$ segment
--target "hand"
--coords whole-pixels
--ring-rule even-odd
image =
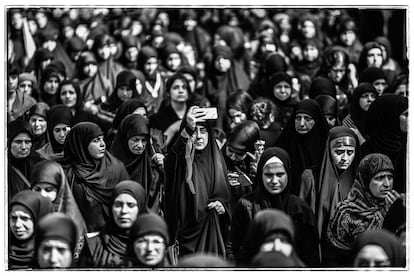
[[[235,172],[231,172],[227,174],[229,182],[230,185],[233,186],[239,186],[240,184],[238,178],[239,180],[239,174]]]
[[[163,154],[159,153],[155,153],[152,157],[152,160],[158,167],[163,168],[164,166],[164,162],[165,156]]]
[[[214,208],[219,215],[220,215],[225,213],[225,209],[221,202],[219,201],[213,201],[215,202],[210,202],[207,206],[208,209],[210,209]]]
[[[400,194],[397,191],[393,190],[387,192],[385,198],[385,202],[387,210],[388,210],[395,201],[399,198],[400,198]]]
[[[196,123],[200,122],[204,122],[205,120],[201,118],[204,117],[206,114],[206,112],[202,110],[200,110],[198,106],[192,106],[187,113],[186,120],[187,124],[193,129],[195,129]]]

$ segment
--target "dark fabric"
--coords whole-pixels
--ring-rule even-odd
[[[102,109],[112,113],[114,117],[116,113],[123,101],[119,98],[118,93],[118,89],[123,86],[125,86],[132,90],[132,94],[131,99],[133,98],[137,98],[138,96],[135,88],[135,81],[136,77],[135,76],[132,72],[128,71],[122,71],[117,75],[116,79],[116,83],[113,91],[109,97],[106,102],[102,103]]]
[[[194,254],[196,252],[208,252],[214,255],[225,256],[225,244],[227,236],[226,228],[230,220],[230,211],[228,207],[230,199],[230,189],[227,177],[227,169],[222,155],[214,139],[212,128],[206,124],[209,136],[208,146],[200,152],[196,151],[189,137],[185,138],[182,136],[185,132],[181,126],[182,134],[176,141],[174,145],[169,151],[166,160],[166,178],[168,182],[165,193],[166,197],[166,211],[165,215],[170,231],[170,237],[172,241],[178,240],[180,247],[180,255]],[[208,210],[206,205],[215,201],[220,201],[225,209],[225,214],[219,215],[214,209]],[[192,164],[192,168],[187,168],[188,164]],[[191,175],[191,180],[187,179]]]
[[[127,258],[127,248],[130,229],[122,229],[118,227],[114,220],[111,212],[110,218],[98,235],[87,239],[87,242],[81,254],[81,266],[92,267],[121,267],[126,266]],[[136,200],[139,214],[146,212],[145,203],[145,192],[143,188],[139,183],[129,180],[118,182],[118,184],[113,189],[111,197],[111,206],[113,205],[117,196],[121,194],[129,194]]]
[[[93,50],[98,60],[98,72],[104,77],[111,83],[112,87],[115,87],[116,79],[118,75],[123,69],[122,65],[115,61],[111,56],[106,60],[102,60],[98,55],[98,48],[111,43],[115,42],[114,39],[107,34],[100,33],[100,34],[96,36],[94,42],[92,52]]]
[[[371,105],[367,115],[367,133],[368,137],[367,142],[362,145],[362,154],[365,155],[376,152],[384,154],[388,156],[395,166],[405,165],[406,161],[407,134],[402,132],[400,128],[399,116],[406,110],[408,109],[408,98],[397,95],[383,95],[374,101]],[[402,192],[406,190],[406,183],[399,182],[395,182],[395,189]],[[404,166],[402,170],[397,172],[400,174],[405,174]]]
[[[385,252],[388,257],[391,264],[390,267],[405,267],[405,251],[401,243],[396,236],[389,232],[385,230],[368,230],[357,237],[353,245],[352,249],[355,257],[359,251],[367,245],[377,245],[381,247]]]
[[[158,59],[158,55],[156,50],[150,46],[145,46],[140,49],[138,56],[138,70],[144,74],[143,82],[142,84],[145,88],[142,93],[139,97],[139,99],[143,100],[145,104],[150,115],[157,113],[161,105],[161,104],[165,97],[165,81],[158,69],[153,76],[149,76],[144,69],[144,66],[147,60],[154,57]]]
[[[39,87],[40,87],[40,100],[38,101],[43,101],[51,107],[55,105],[57,103],[56,94],[50,94],[44,91],[44,85],[46,81],[52,78],[56,78],[60,84],[60,79],[58,70],[49,64],[42,72],[42,75],[41,75]]]
[[[309,98],[314,100],[317,96],[322,95],[329,95],[333,97],[334,98],[336,98],[336,91],[335,84],[331,81],[333,80],[323,77],[316,77],[312,82],[309,91]]]
[[[89,143],[95,138],[103,134],[101,130],[96,124],[89,122],[83,122],[74,126],[66,138],[64,149],[64,160],[62,160],[68,179],[73,191],[73,193],[87,225],[89,231],[99,230],[108,218],[111,194],[114,186],[121,181],[129,179],[129,176],[122,162],[120,161],[107,151],[102,159],[96,160],[91,157],[88,150]]]
[[[159,204],[161,184],[158,175],[159,174],[152,162],[152,157],[154,153],[153,149],[151,145],[149,124],[148,120],[140,115],[132,114],[125,117],[116,135],[110,151],[114,156],[123,162],[132,180],[136,181],[142,185],[146,191],[148,207],[151,208],[154,203]],[[142,135],[146,137],[147,141],[146,147],[143,153],[139,155],[133,154],[128,147],[128,139],[137,135]]]
[[[287,73],[283,72],[278,72],[271,75],[265,79],[265,96],[273,101],[277,108],[277,112],[275,115],[275,121],[280,123],[282,129],[286,127],[297,103],[298,103],[297,99],[296,99],[291,96],[287,99],[283,101],[277,99],[274,95],[273,89],[275,85],[282,81],[286,81],[292,88],[292,79]]]
[[[23,191],[18,193],[11,199],[9,207],[9,214],[13,205],[18,204],[27,208],[30,213],[35,229],[34,234],[27,240],[18,240],[10,231],[9,236],[9,246],[8,257],[9,269],[19,269],[30,268],[34,266],[33,259],[32,259],[35,253],[34,239],[36,235],[36,227],[40,218],[49,213],[53,212],[53,206],[50,200],[31,190]]]
[[[292,218],[296,232],[295,239],[296,249],[299,256],[308,266],[316,266],[319,264],[318,249],[318,236],[315,218],[309,206],[300,198],[290,194],[290,182],[280,195],[270,195],[264,186],[262,178],[263,167],[266,162],[274,156],[278,157],[282,162],[288,175],[288,182],[292,180],[291,163],[288,154],[281,148],[274,147],[266,149],[263,153],[257,167],[257,187],[254,192],[240,199],[233,211],[232,217],[230,238],[237,263],[246,264],[249,262],[249,252],[246,246],[248,242],[248,237],[247,230],[252,221],[255,214],[264,209],[276,209],[284,212]]]
[[[131,265],[134,267],[145,267],[145,264],[143,264],[135,257],[134,246],[137,239],[146,235],[158,235],[162,237],[166,246],[166,248],[169,243],[169,237],[168,228],[166,223],[164,219],[160,216],[154,213],[140,214],[132,227],[130,231],[129,239],[127,248],[127,252],[130,259]],[[164,260],[162,260],[160,264],[156,265],[157,266],[164,264]],[[165,248],[165,252],[167,251]]]
[[[402,198],[399,198],[392,204],[386,215],[384,219],[383,225],[383,229],[385,229],[395,234],[403,228],[406,228],[407,212],[406,204],[404,203]]]
[[[327,236],[330,244],[339,249],[350,252],[352,244],[357,235],[368,230],[381,229],[386,214],[388,210],[383,199],[377,198],[372,195],[369,188],[369,183],[372,177],[377,173],[381,171],[389,171],[393,172],[392,164],[390,160],[387,156],[380,154],[370,154],[362,159],[358,168],[358,175],[346,199],[339,203],[334,213],[331,217],[328,225]]]
[[[45,183],[53,185],[57,188],[57,193],[56,198],[53,202],[55,212],[63,213],[70,217],[74,222],[76,226],[77,230],[77,240],[80,240],[87,231],[85,222],[83,217],[75,200],[70,187],[66,176],[64,172],[62,167],[55,161],[46,160],[38,163],[34,166],[32,173],[32,188],[37,184]]]
[[[362,135],[365,139],[366,137],[367,117],[367,111],[362,110],[361,105],[360,107],[359,101],[363,93],[367,92],[371,92],[375,94],[377,98],[378,97],[378,93],[373,85],[369,83],[360,83],[357,88],[355,88],[353,93],[352,95],[350,111],[350,117],[358,130]]]
[[[255,78],[253,79],[249,89],[251,93],[254,97],[262,96],[266,96],[266,88],[269,77],[275,73],[281,72],[285,72],[287,70],[287,66],[284,58],[280,54],[276,53],[272,53],[267,55],[266,59],[264,61],[260,66],[257,74]]]
[[[8,196],[12,197],[14,193],[19,191],[24,188],[25,190],[26,183],[26,179],[30,184],[31,178],[31,172],[32,168],[35,164],[41,160],[38,154],[34,151],[32,145],[31,151],[28,157],[21,159],[17,159],[12,155],[10,150],[12,141],[18,134],[23,133],[28,133],[30,138],[33,138],[32,132],[30,126],[27,122],[20,120],[16,120],[7,124],[7,135],[8,157],[8,163],[9,171],[12,171],[12,173],[8,175],[8,179],[9,191],[12,193]]]
[[[292,268],[298,268],[305,267],[305,265],[301,262],[295,259],[290,256],[286,256],[282,253],[277,251],[272,251],[270,252],[261,252],[256,255],[252,260],[251,265],[252,267],[273,268],[283,268],[287,267]]]
[[[249,228],[247,244],[248,258],[250,264],[254,256],[260,252],[260,247],[266,240],[270,236],[276,233],[280,232],[286,234],[288,238],[288,242],[295,248],[295,230],[293,222],[290,216],[283,212],[283,211],[271,209],[265,209],[255,214],[252,222]],[[303,264],[301,260],[297,257],[295,249],[294,249],[289,257],[293,259],[298,263]]]
[[[384,79],[386,82],[386,77],[384,72],[380,69],[375,67],[370,67],[372,68],[366,68],[362,71],[360,76],[359,79],[359,83],[366,82],[373,84],[376,81],[380,79]]]
[[[170,105],[169,105],[164,108],[160,109],[157,113],[150,117],[150,122],[151,128],[153,128],[158,129],[164,132],[173,124],[180,119],[177,114]]]
[[[118,130],[121,123],[126,116],[133,113],[136,109],[140,107],[144,107],[145,109],[145,106],[143,102],[137,99],[131,99],[121,104],[117,112],[113,121],[113,129],[114,129]]]
[[[327,140],[320,172],[319,177],[319,181],[317,191],[317,197],[316,212],[319,234],[322,244],[324,244],[326,240],[326,230],[328,225],[329,219],[334,212],[337,205],[347,198],[348,194],[351,189],[357,174],[357,170],[361,157],[359,141],[355,133],[347,127],[339,126],[331,129]],[[339,171],[332,160],[331,151],[332,147],[330,143],[334,140],[341,137],[352,137],[355,141],[355,156],[351,165],[344,171]]]
[[[179,267],[186,268],[212,268],[229,267],[233,267],[230,263],[224,260],[223,258],[209,254],[197,253],[199,254],[190,255],[186,257],[182,258],[177,266]]]
[[[224,123],[224,116],[226,116],[226,112],[225,112],[227,96],[231,93],[240,88],[240,89],[247,90],[250,83],[249,79],[246,73],[243,69],[236,65],[236,61],[234,59],[234,54],[228,46],[217,45],[212,50],[212,55],[206,69],[205,94],[213,106],[217,106],[218,108],[219,119],[216,126],[222,128]],[[226,72],[219,72],[215,67],[214,63],[218,57],[222,57],[231,60],[231,68]]]
[[[338,116],[338,109],[337,102],[335,98],[329,95],[320,95],[315,98],[315,99],[318,103],[320,106],[322,112],[324,116],[329,115],[334,116],[334,118],[337,118]]]
[[[322,113],[318,104],[315,100],[307,99],[298,103],[286,127],[282,132],[277,142],[277,145],[284,149],[289,155],[292,161],[292,166],[291,193],[294,195],[299,195],[301,178],[301,175],[305,169],[311,169],[314,175],[318,175],[324,152],[326,140],[328,133],[328,126],[325,118]],[[305,113],[311,116],[314,120],[315,124],[309,132],[303,135],[298,133],[295,128],[295,118],[298,113]]]
[[[31,96],[19,90],[16,90],[15,95],[15,101],[13,102],[12,109],[8,114],[11,117],[7,119],[9,120],[7,121],[11,121],[15,119],[24,119],[25,114],[29,111],[32,106],[36,104],[36,100]]]
[[[72,218],[64,214],[60,213],[53,213],[43,217],[39,222],[37,227],[37,231],[35,241],[36,248],[39,248],[41,242],[50,239],[54,239],[61,240],[67,242],[73,254],[78,238],[77,229],[75,223]]]
[[[97,101],[104,97],[108,97],[112,92],[114,86],[107,77],[102,74],[99,69],[95,76],[91,77],[85,76],[83,72],[83,68],[90,63],[97,64],[97,61],[93,53],[86,51],[81,54],[77,62],[76,67],[76,76],[79,80],[79,85],[81,89],[82,98],[85,102],[88,101]]]

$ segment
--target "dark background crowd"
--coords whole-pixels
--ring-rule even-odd
[[[6,7],[7,75],[7,143],[8,269],[80,268],[151,269],[195,267],[200,268],[291,268],[406,267],[406,195],[408,106],[407,9],[313,7],[275,8],[138,7],[105,8],[97,7]]]

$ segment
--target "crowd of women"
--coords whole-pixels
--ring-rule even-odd
[[[74,268],[154,268],[194,267],[205,268],[270,267],[299,268],[338,267],[405,267],[407,126],[408,122],[408,63],[405,52],[404,24],[405,10],[312,9],[204,8],[7,8],[7,127],[8,269]],[[393,55],[392,48],[403,55]]]

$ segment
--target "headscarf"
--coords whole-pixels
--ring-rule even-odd
[[[302,174],[305,169],[312,169],[315,175],[317,175],[322,161],[325,144],[328,133],[328,126],[325,118],[321,111],[317,101],[310,99],[306,99],[297,104],[293,113],[292,114],[286,127],[282,132],[277,142],[277,145],[284,149],[289,155],[292,161],[292,176],[294,177],[291,181],[291,193],[298,196],[300,187],[300,179]],[[311,116],[315,122],[313,127],[307,134],[302,135],[297,132],[295,128],[295,118],[298,113],[305,113]]]
[[[51,108],[55,103],[56,105],[56,95],[54,94],[52,95],[44,92],[44,85],[48,79],[55,77],[60,83],[59,69],[54,66],[50,66],[52,65],[50,62],[42,72],[39,85],[40,89],[40,100],[46,102]]]
[[[255,201],[262,205],[262,209],[272,208],[277,209],[284,211],[286,210],[288,199],[289,201],[292,180],[291,167],[291,161],[289,156],[287,152],[281,148],[276,147],[272,147],[266,149],[262,154],[258,163],[257,168],[257,175],[256,179],[257,183],[256,190],[254,193]],[[284,168],[287,174],[288,184],[284,190],[279,194],[274,195],[269,193],[264,185],[262,176],[264,167],[271,158],[276,157],[281,161]]]
[[[248,120],[236,126],[231,130],[228,140],[227,145],[231,147],[234,150],[238,151],[242,153],[248,152],[253,153],[255,149],[253,144],[260,139],[260,128],[257,123],[253,121]]]
[[[353,244],[352,249],[354,253],[353,256],[355,258],[361,249],[368,245],[378,245],[384,250],[388,257],[390,261],[390,267],[405,267],[406,259],[404,249],[401,243],[393,233],[383,229],[378,230],[368,230],[357,236]]]
[[[60,123],[65,124],[69,127],[72,127],[73,121],[73,116],[71,111],[70,108],[62,104],[58,105],[55,105],[51,107],[47,114],[47,128],[49,140],[55,154],[63,152],[63,144],[59,144],[55,139],[53,132],[54,132],[54,128]]]
[[[287,235],[289,243],[294,247],[295,243],[295,231],[293,222],[290,216],[280,210],[272,209],[266,209],[258,212],[254,217],[252,222],[249,227],[248,237],[247,242],[247,249],[249,253],[249,261],[251,261],[254,256],[259,253],[261,245],[265,242],[268,237],[276,233],[281,232]],[[296,255],[295,250],[293,250],[291,255],[296,256],[297,261],[299,259]]]
[[[131,229],[121,229],[115,222],[111,210],[110,215],[110,220],[105,225],[100,233],[100,238],[103,245],[95,248],[95,252],[91,252],[95,263],[101,266],[110,265],[105,261],[110,258],[116,260],[115,263],[120,263],[122,259],[127,256],[127,250],[129,234]],[[142,186],[135,181],[129,180],[125,180],[118,183],[113,189],[111,197],[111,209],[118,195],[127,194],[133,197],[137,202],[138,214],[145,213],[146,211],[146,200],[145,192]]]
[[[105,76],[98,70],[95,76],[91,77],[84,74],[83,69],[86,65],[91,64],[97,65],[97,60],[95,56],[92,52],[84,51],[86,52],[82,52],[77,62],[75,72],[77,75],[76,77],[80,79],[80,87],[83,95],[82,100],[87,101],[97,101],[103,97],[107,97],[111,94],[113,89],[113,85],[107,77]]]
[[[374,197],[370,191],[369,185],[370,181],[378,172],[385,171],[389,171],[393,173],[394,169],[391,160],[386,156],[375,152],[364,157],[359,164],[357,177],[347,197],[344,201],[340,202],[330,219],[327,231],[327,237],[332,245],[343,250],[349,251],[356,236],[364,231],[369,230],[381,229],[387,211],[385,207],[385,200]]]
[[[42,242],[50,239],[63,241],[67,243],[73,256],[76,247],[79,235],[77,232],[77,228],[73,219],[67,215],[62,213],[51,213],[41,218],[38,225],[37,224],[35,243],[35,248],[38,250]],[[38,261],[37,251],[33,260]],[[73,264],[73,257],[72,262]]]
[[[376,80],[383,79],[387,82],[387,78],[384,71],[382,69],[374,67],[369,67],[371,68],[365,68],[361,73],[359,79],[359,83],[366,82],[373,84]]]
[[[30,139],[33,141],[33,134],[30,125],[26,122],[22,120],[16,120],[11,122],[7,126],[7,132],[8,160],[9,164],[11,165],[22,173],[26,179],[30,181],[30,176],[32,164],[31,160],[31,156],[33,152],[33,144],[32,146],[31,153],[26,158],[20,159],[15,158],[11,153],[11,144],[16,136],[22,133],[27,133]]]
[[[361,133],[364,137],[366,133],[367,121],[367,111],[362,110],[361,105],[360,107],[359,101],[363,93],[370,92],[374,93],[376,97],[378,97],[378,93],[374,86],[370,83],[361,83],[355,88],[353,93],[352,95],[350,115],[352,120],[357,128]]]
[[[45,160],[36,164],[33,169],[32,174],[32,188],[37,184],[45,183],[50,184],[56,187],[57,191],[56,199],[53,202],[55,212],[63,213],[70,217],[74,222],[76,226],[77,230],[77,242],[87,232],[86,225],[82,215],[76,202],[74,198],[65,173],[61,165],[54,161],[50,160]]]
[[[338,126],[331,129],[327,140],[319,177],[319,190],[317,194],[319,195],[316,212],[318,227],[320,238],[325,234],[328,221],[339,202],[345,200],[352,186],[356,176],[357,171],[357,167],[361,158],[359,141],[355,133],[350,128],[343,126]],[[331,149],[336,146],[331,143],[339,143],[342,145],[353,145],[355,148],[354,160],[346,170],[340,173],[332,160]]]
[[[142,107],[146,109],[147,109],[143,102],[141,100],[135,99],[129,99],[121,104],[117,111],[112,124],[112,128],[118,130],[121,124],[121,123],[126,116],[132,114],[137,108]]]
[[[318,103],[320,107],[323,114],[324,115],[330,115],[335,117],[333,118],[337,118],[338,116],[338,111],[337,100],[333,97],[329,95],[320,95],[315,98],[315,99]]]
[[[223,156],[214,139],[213,128],[206,122],[201,124],[207,128],[209,140],[206,148],[201,151],[196,151],[191,136],[186,136],[187,140],[183,146],[182,152],[176,153],[174,148],[169,151],[166,162],[166,179],[170,179],[171,185],[166,185],[166,217],[171,231],[177,231],[177,233],[171,233],[171,237],[175,237],[178,235],[181,245],[189,250],[199,250],[208,251],[220,255],[225,254],[225,246],[223,240],[222,231],[217,213],[213,210],[207,210],[206,207],[209,202],[220,201],[226,210],[225,217],[220,219],[229,219],[229,213],[228,206],[230,199],[230,187],[227,177],[227,168]],[[182,131],[187,121],[183,121],[180,130]],[[176,144],[184,141],[178,140]]]
[[[361,51],[358,63],[358,72],[360,72],[360,73],[368,66],[367,63],[367,55],[369,50],[376,48],[381,50],[382,53],[382,49],[381,46],[379,43],[372,41],[370,41],[365,44],[364,45],[362,51]],[[383,63],[384,65],[384,60]]]
[[[404,111],[408,109],[408,98],[398,95],[384,95],[375,100],[371,105],[367,113],[366,124],[366,131],[369,138],[367,143],[371,145],[376,152],[380,152],[390,157],[393,162],[395,162],[396,157],[403,147],[406,142],[405,139],[406,135],[401,130],[399,126],[399,117]]]
[[[164,240],[165,248],[165,256],[167,253],[167,247],[169,244],[169,235],[167,223],[165,221],[162,217],[154,213],[148,212],[150,213],[140,214],[132,227],[130,231],[127,251],[134,265],[142,266],[143,264],[139,263],[139,260],[135,257],[134,248],[136,240],[141,237],[148,234],[157,235],[161,236]],[[162,265],[163,261],[158,265]]]
[[[268,252],[260,252],[254,256],[250,264],[252,267],[273,268],[292,268],[305,267],[303,263],[298,261],[297,259],[290,257],[292,256],[287,256],[281,252],[277,251],[272,251]]]
[[[149,193],[153,178],[152,176],[151,159],[153,153],[151,148],[149,120],[140,115],[136,114],[130,114],[123,119],[119,129],[115,137],[112,145],[110,151],[114,156],[123,162],[132,180],[134,180],[143,185],[147,193]],[[129,150],[128,141],[132,136],[142,135],[146,137],[147,143],[146,147],[143,153],[139,155],[134,154]]]
[[[244,113],[247,115],[249,114],[249,110],[250,106],[251,105],[253,100],[251,96],[245,91],[241,90],[238,89],[230,94],[227,98],[226,103],[226,107],[227,113],[230,108],[231,108]]]
[[[329,95],[336,99],[336,90],[335,85],[331,79],[323,77],[316,77],[312,82],[309,89],[309,98],[314,100],[317,96],[322,95]]]
[[[36,77],[32,74],[31,73],[23,72],[24,73],[20,73],[18,77],[18,85],[23,82],[26,81],[30,81],[32,84],[32,91],[31,95],[34,99],[38,100],[38,92],[39,94],[38,87]]]
[[[98,160],[93,159],[88,150],[89,143],[95,138],[103,134],[103,133],[99,126],[91,122],[83,122],[75,125],[68,134],[64,146],[64,158],[63,163],[70,165],[79,181],[79,183],[84,189],[86,194],[86,198],[91,201],[95,200],[109,207],[113,188],[121,179],[125,175],[122,175],[123,167],[122,163],[107,151],[102,159]]]
[[[27,208],[30,213],[34,226],[35,231],[33,235],[27,240],[22,241],[15,238],[15,236],[10,232],[9,249],[9,267],[14,268],[26,268],[31,267],[32,258],[35,253],[34,241],[36,234],[36,229],[39,219],[45,215],[49,213],[53,212],[53,206],[50,200],[33,191],[29,190],[25,190],[15,194],[10,202],[9,210],[11,210],[13,205],[21,205]]]
[[[212,268],[229,267],[233,267],[233,265],[222,258],[218,256],[215,256],[211,254],[201,253],[195,253],[197,254],[190,255],[182,258],[177,266],[179,267],[186,268]]]
[[[50,108],[46,103],[42,102],[38,102],[30,108],[27,120],[28,122],[33,115],[37,115],[43,117],[46,122],[47,120],[47,113]],[[32,146],[35,150],[40,148],[48,142],[47,132],[47,128],[44,133],[39,136],[37,136],[33,135]]]
[[[122,103],[122,101],[119,97],[117,91],[120,87],[125,86],[132,90],[131,100],[132,98],[136,98],[138,97],[136,89],[135,90],[136,79],[135,74],[130,71],[126,70],[121,72],[116,76],[116,84],[114,89],[108,100],[105,104],[106,105],[112,110],[110,111],[116,111]]]

